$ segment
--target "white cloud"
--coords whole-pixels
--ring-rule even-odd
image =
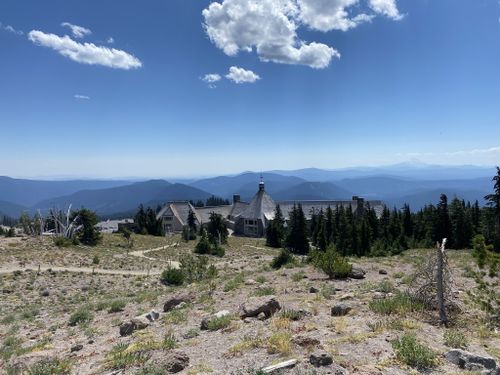
[[[222,2],[212,2],[203,12],[205,30],[211,41],[228,56],[235,56],[241,51],[251,52],[255,51],[261,60],[281,63],[303,65],[318,69],[326,68],[333,58],[340,58],[340,53],[332,47],[322,43],[303,41],[298,34],[298,29],[303,26],[315,30],[326,32],[333,30],[347,31],[363,23],[370,22],[377,15],[384,15],[395,20],[403,18],[396,5],[396,0],[235,0],[218,0]]]
[[[74,98],[80,100],[90,100],[90,97],[86,95],[81,95],[78,94],[74,95]]]
[[[248,83],[253,83],[260,79],[260,77],[252,71],[241,68],[239,67],[234,66],[230,67],[229,72],[225,77],[230,80],[237,84]]]
[[[201,79],[205,82],[208,83],[215,83],[221,80],[221,76],[219,74],[213,73],[212,74],[208,74],[204,75]]]
[[[69,28],[75,38],[82,38],[93,33],[88,29],[87,28],[72,24],[67,22],[63,22],[62,24],[61,22],[61,26]]]
[[[459,150],[457,151],[439,152],[414,152],[406,153],[406,156],[418,157],[421,156],[432,156],[436,157],[449,156],[471,156],[476,155],[493,154],[500,153],[500,147],[491,147],[487,148],[481,149]]]
[[[115,41],[113,37],[109,37],[106,42],[109,44],[113,44]]]
[[[296,18],[298,9],[294,1],[286,0],[262,0],[258,2],[247,0],[225,0],[221,3],[213,2],[203,12],[205,29],[211,41],[226,54],[230,56],[235,56],[241,51],[249,52],[255,49],[260,59],[264,61],[270,61],[281,63],[305,65],[315,68],[324,68],[328,66],[332,58],[340,56],[336,50],[322,43],[307,43],[299,39],[296,32],[298,25]]]
[[[100,65],[108,67],[127,70],[142,67],[142,62],[134,56],[124,51],[112,48],[97,46],[92,43],[80,43],[73,40],[68,36],[61,37],[54,34],[49,34],[36,30],[31,30],[28,35],[29,40],[38,45],[52,49],[64,56],[78,63],[94,65]]]
[[[216,83],[221,80],[222,77],[219,74],[215,73],[210,73],[212,74],[207,74],[200,78],[203,81],[208,84],[208,87],[214,89],[212,88],[216,88]]]
[[[357,16],[353,18],[351,18],[347,9],[357,4],[359,0],[298,0],[300,11],[300,19],[307,25],[313,29],[325,32],[333,30],[339,30],[346,31],[357,26],[357,25],[368,20],[365,18]]]
[[[369,4],[372,9],[377,13],[384,15],[394,20],[400,20],[404,17],[399,11],[396,4],[396,0],[369,0]]]
[[[4,26],[0,21],[0,29],[4,29],[5,31],[19,35],[24,35],[24,32],[20,30],[16,30],[15,28],[10,25],[6,25]]]

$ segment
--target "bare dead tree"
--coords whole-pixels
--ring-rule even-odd
[[[430,309],[439,311],[439,320],[441,324],[447,325],[449,321],[448,316],[448,311],[458,307],[454,300],[452,290],[452,279],[450,270],[448,265],[445,248],[446,239],[443,239],[442,243],[437,242],[436,249],[417,270],[410,284],[408,292],[415,299],[423,303]]]
[[[65,212],[58,208],[54,208],[50,209],[49,213],[49,217],[54,223],[55,228],[54,231],[57,236],[64,237],[69,239],[73,238],[75,232],[78,228],[77,221],[78,223],[78,215],[71,220],[71,204]]]
[[[440,320],[441,324],[448,325],[448,320],[445,307],[444,284],[443,272],[444,270],[444,255],[445,251],[446,237],[442,242],[441,246],[437,242],[437,261],[436,272],[437,294],[437,298],[439,313]]]

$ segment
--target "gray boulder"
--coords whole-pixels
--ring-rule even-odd
[[[316,367],[327,366],[331,365],[333,363],[333,359],[331,355],[327,352],[322,350],[319,350],[315,351],[310,355],[309,362]]]
[[[462,369],[473,371],[488,370],[496,370],[496,363],[494,359],[490,357],[486,357],[477,355],[463,350],[455,349],[445,353],[445,358],[450,362],[456,365]]]
[[[194,298],[192,294],[179,294],[170,298],[164,303],[163,310],[165,312],[169,312],[182,303],[186,303],[191,302]]]
[[[134,332],[143,329],[147,328],[151,322],[146,316],[147,314],[145,315],[137,316],[137,317],[130,319],[130,321],[120,324],[120,336],[128,336],[132,334]]]
[[[268,318],[281,309],[281,305],[277,300],[275,296],[271,295],[270,296],[256,297],[251,297],[245,302],[240,306],[240,314],[239,314],[242,319],[249,317],[255,317],[262,313]]]
[[[231,315],[230,311],[226,310],[223,310],[216,313],[206,317],[202,319],[200,326],[201,329],[204,330],[208,330],[209,328],[209,324],[213,319],[222,318],[222,317]]]
[[[189,366],[189,359],[188,355],[184,352],[179,350],[174,350],[166,352],[156,353],[148,360],[148,364],[153,365],[164,370],[169,373],[176,373],[180,372]]]
[[[347,315],[352,309],[352,308],[350,305],[346,304],[340,304],[333,306],[331,309],[331,315],[334,316],[338,317]]]
[[[366,272],[362,269],[361,268],[353,267],[351,271],[348,276],[349,278],[356,279],[364,279],[365,277]]]

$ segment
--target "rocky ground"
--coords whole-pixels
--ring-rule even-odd
[[[145,236],[134,236],[134,249],[127,249],[124,241],[119,235],[106,235],[104,243],[97,248],[76,247],[56,249],[49,239],[0,239],[0,373],[17,374],[16,369],[24,369],[30,374],[231,374],[409,374],[423,372],[430,374],[490,374],[500,359],[500,335],[490,324],[485,313],[468,292],[475,294],[477,283],[474,276],[478,271],[468,251],[448,251],[449,265],[452,272],[454,300],[459,309],[453,314],[448,328],[438,325],[435,311],[397,302],[401,292],[407,289],[413,275],[428,258],[431,250],[410,250],[397,257],[351,259],[355,266],[365,271],[364,278],[330,281],[320,272],[300,260],[292,267],[273,271],[268,264],[278,251],[264,247],[264,240],[230,238],[225,257],[211,259],[219,271],[216,279],[178,287],[162,285],[157,273],[167,267],[168,262],[192,251],[195,242],[182,243],[179,238],[162,239]],[[133,274],[104,274],[73,271],[79,267],[137,272]],[[408,351],[399,350],[395,340],[415,336],[419,346],[404,346]],[[499,293],[499,280],[486,278],[490,285],[490,293]],[[427,364],[411,363],[414,352],[430,360]],[[265,369],[282,363],[288,366],[280,370]],[[137,250],[157,249],[138,256]],[[21,270],[29,265],[35,270]],[[468,352],[451,351],[462,348]],[[394,302],[395,308],[386,307]]]

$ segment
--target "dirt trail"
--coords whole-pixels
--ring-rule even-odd
[[[130,255],[150,260],[156,261],[159,259],[149,257],[144,254],[146,254],[150,252],[168,249],[169,248],[178,246],[178,243],[176,243],[171,245],[167,245],[155,248],[143,250],[138,250],[130,252],[129,251],[129,255]],[[173,262],[176,263],[178,262]]]
[[[10,265],[12,266],[0,267],[0,274],[6,274],[18,271],[32,270],[35,271],[44,271],[51,270],[59,272],[63,271],[79,273],[80,272],[87,273],[125,275],[130,275],[143,276],[160,274],[162,270],[155,270],[151,269],[150,271],[129,270],[115,269],[104,269],[85,267],[64,267],[48,265],[27,265],[23,267],[14,265]],[[150,260],[156,261],[159,259],[148,257],[144,254],[154,251],[166,249],[175,245],[175,244],[155,248],[130,252],[129,255]],[[173,261],[169,261],[170,266],[176,268],[180,266],[179,262]]]

